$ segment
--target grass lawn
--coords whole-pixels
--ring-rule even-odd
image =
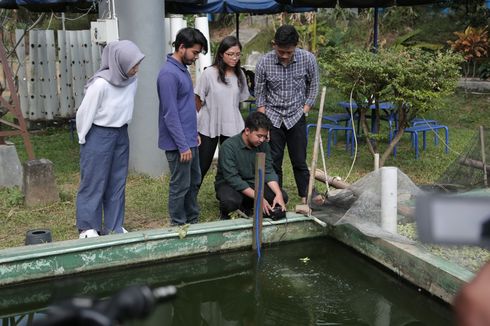
[[[28,230],[36,228],[50,228],[55,241],[77,238],[78,234],[75,225],[75,201],[79,178],[79,145],[71,140],[67,126],[54,128],[49,128],[33,133],[32,136],[36,157],[50,159],[54,164],[57,184],[59,188],[61,202],[44,207],[26,208],[22,205],[22,193],[16,189],[0,189],[0,248],[24,245],[25,234]],[[446,101],[445,105],[440,110],[424,117],[436,119],[450,127],[450,153],[445,155],[442,144],[435,147],[432,141],[428,141],[428,150],[420,152],[420,159],[416,160],[407,134],[401,141],[396,159],[392,157],[386,162],[385,166],[397,166],[418,184],[433,183],[465,148],[480,125],[490,126],[490,118],[486,111],[490,103],[490,96],[458,92]],[[168,201],[168,177],[152,178],[131,172],[128,178],[126,198],[126,216],[125,227],[131,231],[158,228],[168,225],[167,199]],[[201,221],[212,221],[218,218],[218,204],[215,198],[214,183],[215,169],[211,169],[204,181],[199,196],[199,201],[201,208]],[[327,169],[330,175],[339,176],[345,180],[352,165],[352,159],[344,148],[344,136],[340,133],[338,142],[332,149],[332,156],[326,159]],[[361,140],[359,145],[357,159],[346,181],[351,183],[372,170],[373,160]],[[285,190],[290,194],[289,210],[293,210],[299,201],[289,160],[285,154],[284,171]],[[327,101],[326,113],[343,112],[333,105],[340,99],[332,94]],[[16,144],[21,161],[27,160],[21,138],[14,138],[9,139]],[[311,155],[314,132],[310,132],[309,154]],[[311,123],[317,122],[315,115],[311,114],[309,119]],[[325,186],[317,181],[318,190],[324,190]],[[321,157],[316,166],[321,168]]]

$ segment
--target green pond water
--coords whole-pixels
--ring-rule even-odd
[[[128,321],[126,325],[345,325],[407,326],[424,325],[453,325],[452,311],[445,305],[403,282],[333,240],[323,239],[296,242],[263,248],[261,259],[257,261],[257,254],[251,251],[227,253],[128,269],[109,270],[102,273],[17,287],[0,288],[0,320],[2,326],[30,324],[30,320],[44,318],[43,310],[50,304],[64,298],[75,296],[87,296],[95,298],[105,298],[130,285],[145,284],[154,287],[174,284],[178,289],[178,295],[174,300],[158,305],[148,319]]]

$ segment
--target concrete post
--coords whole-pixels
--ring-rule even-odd
[[[54,174],[53,163],[46,159],[38,159],[34,160],[31,160],[24,163],[24,185],[25,205],[29,207],[40,205],[44,205],[59,201],[59,194],[56,186]]]
[[[11,143],[8,142],[4,145],[0,145],[0,188],[5,187],[13,187],[15,186],[22,187],[22,167],[19,159],[17,153],[15,146]]]
[[[118,19],[120,40],[126,39],[134,42],[146,56],[140,67],[138,75],[138,88],[135,99],[135,108],[132,121],[129,126],[130,142],[130,169],[142,173],[155,177],[159,176],[169,169],[163,151],[158,148],[158,98],[156,84],[158,73],[165,60],[165,55],[164,51],[165,45],[164,18],[165,14],[164,7],[164,0],[147,0],[143,1],[125,0],[117,0],[115,4],[116,15]]]

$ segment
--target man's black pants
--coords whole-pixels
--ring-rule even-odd
[[[306,197],[308,184],[310,175],[306,160],[307,141],[306,136],[306,119],[304,114],[299,121],[291,128],[289,130],[282,124],[280,128],[273,127],[270,131],[270,139],[271,155],[274,169],[279,178],[279,184],[282,188],[283,171],[282,166],[285,148],[286,144],[287,144],[289,155],[292,165],[295,180],[297,187],[299,197]]]

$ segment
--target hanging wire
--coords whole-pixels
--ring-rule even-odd
[[[52,20],[54,15],[53,11],[50,16],[49,22],[47,28],[47,30],[49,30],[51,25]]]
[[[351,90],[349,100],[351,125],[353,130],[353,134],[355,147],[354,152],[354,156],[352,160],[352,163],[349,170],[347,175],[344,180],[345,182],[349,178],[352,171],[357,158],[358,141],[357,136],[357,131],[355,127],[353,111],[352,105],[353,101],[353,93],[355,88],[358,81],[357,79]]]
[[[85,12],[81,15],[75,18],[66,18],[65,16],[65,20],[70,21],[75,21],[84,17],[91,13],[94,10],[96,10],[96,4],[95,2],[90,6],[92,7],[88,8],[86,12]],[[62,20],[64,18],[60,16],[56,16],[55,14],[53,14],[56,19]]]

